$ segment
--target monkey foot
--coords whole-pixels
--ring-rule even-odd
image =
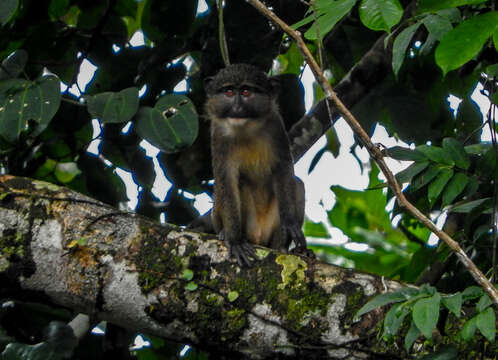
[[[253,264],[250,258],[257,259],[255,251],[252,245],[246,242],[245,243],[229,244],[230,251],[230,255],[235,258],[240,267],[249,267]]]
[[[316,258],[316,256],[312,250],[305,247],[295,247],[290,251],[291,253],[304,256],[314,259]]]

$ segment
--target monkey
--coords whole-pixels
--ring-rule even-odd
[[[295,244],[294,252],[312,256],[306,248],[306,242],[301,228],[304,220],[304,184],[294,174],[294,165],[289,142],[277,104],[278,82],[254,66],[246,64],[233,64],[219,71],[215,76],[206,79],[205,86],[207,97],[205,111],[210,121],[212,162],[214,178],[214,205],[211,215],[212,225],[219,238],[227,243],[231,255],[241,267],[252,265],[251,258],[257,259],[252,243],[261,245],[287,253],[292,242]]]

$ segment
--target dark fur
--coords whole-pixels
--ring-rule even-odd
[[[243,64],[236,64],[223,69],[214,77],[207,80],[206,87],[208,98],[205,108],[211,122],[211,141],[213,170],[215,179],[215,199],[212,214],[213,226],[216,232],[229,245],[231,254],[236,258],[240,265],[250,265],[251,257],[255,258],[254,250],[250,242],[287,252],[293,241],[299,251],[305,251],[306,243],[301,229],[304,218],[304,187],[301,181],[295,177],[289,142],[276,102],[277,94],[275,82],[254,66]]]

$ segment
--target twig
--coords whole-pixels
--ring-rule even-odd
[[[458,243],[442,230],[438,229],[436,225],[411,203],[406,199],[399,184],[385,162],[384,157],[380,149],[373,144],[370,138],[353,115],[345,106],[337,96],[330,85],[301,37],[300,33],[290,27],[258,0],[246,0],[267,18],[277,25],[295,41],[299,49],[305,60],[309,65],[314,75],[316,80],[322,88],[327,98],[332,101],[338,110],[361,142],[366,148],[370,155],[376,162],[386,178],[389,186],[394,193],[400,206],[407,210],[452,249],[476,281],[490,297],[497,306],[498,304],[498,291],[470,259]]]
[[[61,102],[62,101],[78,106],[82,107],[86,107],[86,105],[85,104],[75,100],[62,96],[61,98]]]
[[[226,66],[230,65],[229,55],[228,48],[224,26],[223,13],[223,0],[217,0],[216,5],[217,3],[218,13],[218,20],[219,24],[218,25],[219,39],[220,49],[223,61],[225,65]]]

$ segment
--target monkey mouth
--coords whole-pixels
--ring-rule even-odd
[[[229,124],[233,126],[241,126],[247,123],[250,120],[247,118],[238,118],[230,117],[228,118],[227,119]]]

